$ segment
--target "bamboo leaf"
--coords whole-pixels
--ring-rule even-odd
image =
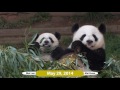
[[[32,38],[32,40],[27,44],[30,45],[35,45],[33,43],[35,40],[38,34],[36,33]]]

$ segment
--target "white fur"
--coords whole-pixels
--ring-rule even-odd
[[[71,42],[77,41],[75,40],[80,40],[80,38],[83,34],[87,34],[86,35],[83,40],[82,43],[88,47],[89,49],[94,50],[100,48],[105,48],[104,36],[103,35],[98,29],[97,27],[90,25],[85,25],[81,27],[74,33],[73,37],[73,41]],[[94,42],[90,45],[89,45],[85,42],[88,40],[92,40]],[[98,41],[95,41],[94,37],[92,36],[93,34],[96,35],[97,39],[98,37]],[[67,48],[71,48],[71,43],[70,46]],[[94,47],[91,47],[92,46]]]
[[[58,40],[55,36],[54,34],[50,33],[44,33],[40,35],[39,36],[36,41],[37,42],[38,42],[40,46],[40,49],[43,53],[46,49],[53,50],[54,50],[56,46],[57,47],[59,45],[59,41]],[[49,41],[49,43],[50,47],[44,46],[43,45],[45,40]],[[54,43],[52,43],[50,39],[48,38],[51,37],[53,39]],[[40,42],[43,37],[45,38],[40,44]]]
[[[97,27],[90,25],[85,25],[81,27],[79,27],[79,28],[73,35],[73,39],[71,43],[68,48],[71,48],[72,42],[77,41],[75,40],[80,40],[81,36],[85,34],[86,34],[86,35],[82,41],[80,41],[90,49],[93,50],[97,50],[95,49],[101,48],[105,49],[105,45],[104,38],[103,34],[99,31]],[[85,66],[81,67],[83,68],[79,67],[78,68],[79,70],[83,70],[85,73],[87,71],[88,72],[93,70],[87,69],[87,67]],[[92,40],[94,42],[92,44],[88,45],[86,41],[88,40]],[[91,75],[87,77],[89,78],[97,78],[97,75],[91,76]],[[96,35],[96,36],[98,39],[96,42],[93,36],[93,34]],[[90,47],[93,46],[95,47]]]
[[[58,39],[55,36],[54,34],[51,33],[43,33],[43,34],[39,35],[39,37],[37,38],[36,42],[38,42],[40,46],[41,55],[40,56],[42,60],[46,61],[53,60],[52,57],[50,56],[50,53],[53,50],[59,45],[59,42]],[[49,46],[43,46],[44,42],[46,40],[50,42],[48,43]],[[50,36],[54,42],[53,44],[49,38]],[[43,37],[46,38],[42,40],[41,44],[40,42]],[[48,50],[51,51],[49,53],[48,52],[46,52]],[[50,46],[50,47],[49,46]],[[38,60],[37,61],[38,61]]]

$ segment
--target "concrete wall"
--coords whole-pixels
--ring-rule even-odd
[[[24,39],[25,41],[25,36],[24,32],[25,34],[25,29],[0,29],[0,45],[3,44],[18,44],[23,43]],[[44,27],[46,28],[34,28],[34,29],[29,35],[30,38],[34,33],[39,32],[39,33],[48,32],[52,32],[50,33],[57,31],[58,31],[63,35],[71,35],[70,29],[72,28],[70,27],[64,27],[54,28],[50,28]],[[83,15],[87,12],[48,12],[53,16],[66,16],[79,15]],[[120,25],[107,25],[107,32],[111,32],[113,33],[120,34]],[[16,16],[20,14],[21,13],[25,15],[27,14],[27,15],[32,13],[33,15],[33,12],[22,12],[24,13],[20,12],[0,12],[0,16],[6,15],[11,16]],[[118,15],[120,14],[120,12],[108,12],[110,13]]]

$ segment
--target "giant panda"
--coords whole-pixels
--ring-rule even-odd
[[[62,55],[60,54],[61,57],[65,57],[63,56],[68,55],[71,53],[77,54],[81,53],[85,56],[88,61],[89,67],[90,70],[95,71],[99,71],[103,69],[106,55],[105,52],[105,46],[104,35],[106,31],[106,26],[104,24],[100,24],[99,27],[98,27],[91,25],[84,25],[80,27],[77,23],[73,25],[72,29],[73,37],[72,42],[67,49],[64,50],[64,54],[63,52]]]
[[[30,48],[29,46],[28,50],[32,49],[33,51],[33,48],[37,48],[40,52],[40,56],[41,60],[48,61],[55,59],[58,59],[60,56],[61,58],[60,53],[58,57],[56,55],[55,57],[51,55],[53,54],[50,53],[57,51],[55,50],[62,52],[63,52],[63,50],[60,46],[59,48],[59,41],[61,37],[61,34],[58,32],[53,33],[55,34],[51,33],[49,33],[45,32],[47,33],[37,34],[37,35],[34,41],[34,43],[33,41],[31,46],[30,44]],[[39,61],[39,58],[34,59],[37,61]],[[35,49],[34,50],[35,52]]]
[[[104,24],[100,24],[99,27],[96,27],[92,25],[84,25],[80,27],[79,26],[77,23],[75,24],[74,24],[72,28],[73,38],[72,42],[68,48],[70,48],[66,50],[65,53],[67,53],[71,52],[70,49],[71,49],[78,53],[85,53],[85,55],[88,61],[90,67],[88,67],[92,70],[96,70],[98,71],[102,69],[103,69],[104,64],[106,55],[105,52],[105,44],[104,35],[106,31],[106,26]]]

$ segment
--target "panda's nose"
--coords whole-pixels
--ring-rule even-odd
[[[47,44],[50,42],[46,40],[44,43]]]
[[[91,40],[87,40],[88,45],[89,44],[92,44],[94,42]]]

